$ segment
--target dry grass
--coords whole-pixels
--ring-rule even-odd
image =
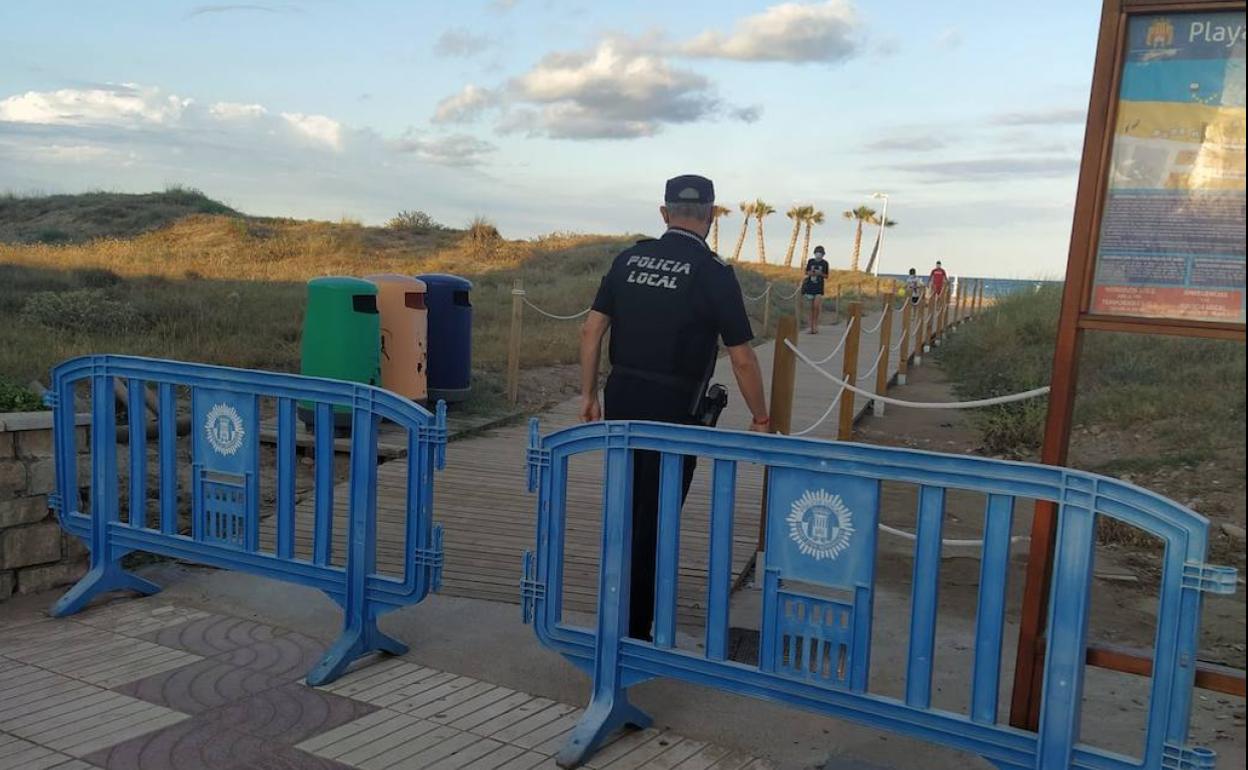
[[[335,223],[203,214],[186,216],[162,228],[128,237],[102,237],[78,244],[0,243],[0,376],[19,383],[46,379],[51,365],[73,356],[106,351],[283,371],[297,371],[306,280],[325,275],[449,272],[474,280],[474,366],[492,383],[505,365],[513,282],[522,279],[531,301],[557,314],[572,314],[588,306],[613,255],[632,243],[633,238],[557,233],[529,240],[505,240],[489,222],[479,218],[466,232],[441,228],[374,228],[347,221]],[[576,361],[576,322],[548,320],[530,311],[526,315],[521,356],[524,367],[566,364]],[[777,293],[789,293],[801,279],[801,271],[739,262],[737,272],[746,296],[760,295],[768,282],[776,283]],[[778,317],[792,312],[793,302],[773,300],[767,329],[762,328],[762,302],[747,302],[759,337],[772,335]],[[850,274],[834,273],[828,287],[855,282]],[[861,287],[873,294],[874,279],[866,279]]]
[[[97,192],[74,195],[34,196],[0,195],[0,242],[33,243],[59,243],[80,242],[102,236],[129,236],[160,228],[193,213],[242,216],[231,208],[209,198],[196,190],[173,186],[162,192],[137,195]]]

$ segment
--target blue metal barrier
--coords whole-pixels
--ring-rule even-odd
[[[532,423],[529,452],[529,487],[538,493],[537,550],[524,555],[523,614],[541,641],[587,671],[593,678],[592,701],[557,759],[562,767],[578,767],[620,726],[648,727],[652,719],[627,701],[627,688],[653,677],[667,677],[792,705],[979,754],[1002,768],[1117,770],[1129,768],[1213,768],[1214,752],[1186,744],[1195,668],[1202,592],[1235,593],[1236,570],[1205,565],[1209,522],[1187,508],[1127,483],[1089,473],[1047,466],[862,445],[639,422],[595,422],[541,436]],[[1165,544],[1147,730],[1142,757],[1131,758],[1083,744],[1079,735],[1096,517],[1106,516],[1153,534]],[[1041,722],[1037,734],[1014,728],[997,720],[1012,515],[1017,497],[1056,501],[1061,509],[1050,612]],[[969,490],[987,497],[969,712],[964,714],[931,707],[942,523],[947,489]],[[884,480],[918,487],[917,531],[904,699],[871,693],[868,680],[880,489]],[[726,659],[736,467],[743,462],[767,466],[767,552],[760,568],[764,592],[757,666]],[[604,453],[603,527],[596,629],[565,624],[561,610],[569,458],[596,450]],[[711,460],[711,520],[705,652],[675,648],[682,456]],[[659,525],[653,642],[628,638],[632,450],[661,452]],[[834,600],[815,588],[801,590],[794,583],[836,590]]]
[[[154,583],[121,570],[120,559],[129,552],[140,550],[313,587],[326,593],[344,609],[344,632],[307,676],[308,684],[326,684],[339,676],[353,660],[374,651],[403,654],[407,647],[379,631],[376,618],[387,611],[420,601],[439,586],[442,561],[442,529],[432,524],[433,471],[445,463],[445,406],[439,402],[436,414],[381,388],[334,380],[124,356],[101,355],[71,359],[54,368],[47,401],[54,411],[56,490],[50,501],[64,529],[83,540],[90,549],[90,571],[51,609],[54,617],[75,613],[101,592],[126,589],[149,595],[160,590]],[[402,579],[377,572],[376,506],[377,440],[379,423],[384,417],[407,431],[407,482]],[[296,554],[296,402],[315,409],[315,499],[309,554]],[[333,411],[336,406],[351,410],[349,503],[345,551],[336,562],[333,547],[334,430]],[[272,399],[276,406],[276,498],[271,543],[261,544],[260,453],[260,398]],[[79,511],[74,393],[80,382],[89,387],[91,407],[90,461],[91,481],[88,512]],[[157,390],[158,521],[148,521],[148,459],[145,399],[149,383]],[[114,383],[125,383],[128,418],[128,511],[121,517]],[[179,490],[179,452],[177,444],[178,395],[188,393],[191,415],[190,490]],[[190,491],[190,534],[179,531],[178,498]]]

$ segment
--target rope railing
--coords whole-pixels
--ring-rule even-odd
[[[879,318],[873,327],[868,328],[864,326],[861,332],[868,334],[873,334],[879,330],[884,322],[885,314],[881,313]]]
[[[792,431],[787,435],[794,436],[805,436],[812,432],[825,422],[837,407],[845,391],[842,387],[825,411],[812,425],[800,431]]]
[[[851,318],[848,323],[841,339],[835,348],[825,357],[816,363],[823,364],[829,361],[840,353],[849,337],[851,331],[855,323],[856,319]]]
[[[942,539],[942,545],[952,547],[983,547],[983,539]],[[886,533],[911,541],[917,541],[917,535],[913,533],[886,525],[882,523],[877,523],[878,529]],[[1009,541],[1013,543],[1031,541],[1029,536],[1012,536]]]
[[[835,384],[865,397],[879,400],[885,403],[901,407],[935,409],[961,409],[980,408],[1025,400],[1047,394],[1051,388],[1047,386],[1018,393],[998,397],[961,402],[916,402],[893,398],[860,388],[839,378],[826,370],[799,350],[787,339],[783,342],[797,357],[821,375]]]
[[[756,296],[750,296],[742,292],[743,300],[751,302],[756,301],[764,298],[772,292],[772,284],[768,284],[762,293]]]
[[[553,313],[546,310],[537,305],[527,298],[527,293],[522,289],[513,289],[511,293],[515,297],[519,297],[524,304],[541,315],[554,320],[576,320],[586,315],[592,310],[592,306],[570,315],[562,315]]]
[[[874,375],[878,369],[883,358],[885,348],[881,347],[875,359],[874,363],[868,371],[857,376],[857,381],[861,382]]]
[[[793,291],[787,295],[777,292],[776,295],[778,299],[785,300],[791,299],[795,297],[801,289],[801,284],[795,287]]]

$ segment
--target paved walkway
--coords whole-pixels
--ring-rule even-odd
[[[6,612],[0,638],[0,770],[346,770],[520,770],[555,767],[553,757],[582,712],[574,706],[396,658],[371,661],[326,688],[309,688],[300,679],[324,651],[320,641],[280,627],[177,605],[159,597],[114,602],[67,619],[51,620],[33,612],[18,618]],[[652,728],[625,734],[595,756],[589,768],[763,769],[772,766],[758,759]]]

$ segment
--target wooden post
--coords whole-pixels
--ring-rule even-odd
[[[922,344],[922,352],[926,353],[932,350],[932,322],[935,318],[936,306],[936,297],[924,295],[922,299],[922,313],[925,313],[919,328],[919,340]]]
[[[848,323],[853,325],[849,328],[843,352],[843,380],[852,385],[856,385],[858,366],[858,360],[862,321],[862,306],[858,300],[850,303]],[[846,441],[852,439],[856,395],[846,388],[842,393],[839,407],[838,440]]]
[[[508,350],[507,379],[507,396],[511,404],[516,404],[518,400],[520,357],[524,292],[521,279],[517,278],[514,283],[512,294],[513,299]]]
[[[800,284],[793,296],[794,306],[794,316],[796,324],[799,328],[802,324],[802,306],[803,300],[801,288]]]
[[[903,301],[902,320],[902,331],[899,343],[899,369],[897,377],[897,385],[906,385],[907,376],[910,352],[912,344],[911,334],[912,322],[912,312],[913,304],[908,297]]]
[[[798,338],[798,319],[782,316],[778,318],[773,358],[769,411],[771,433],[787,434],[791,431],[792,410],[795,384],[796,356],[784,342],[788,341],[796,346]],[[768,473],[764,472],[762,503],[760,509],[757,551],[766,551],[766,525]]]
[[[876,395],[882,395],[886,392],[889,376],[888,372],[891,353],[891,341],[894,311],[890,301],[886,301],[884,309],[884,315],[881,323],[879,347],[880,351],[878,364],[876,372],[875,391]],[[885,409],[885,404],[877,399],[872,402],[874,416],[883,416]]]
[[[834,310],[834,317],[836,318],[836,322],[839,323],[839,316],[842,292],[842,285],[838,283],[836,287],[836,292]]]
[[[983,308],[984,298],[984,286],[982,280],[978,289],[977,306],[977,312],[982,312]]]
[[[769,282],[765,290],[763,298],[763,317],[762,324],[764,336],[766,334],[769,328],[769,313],[771,301],[771,294],[772,286]]]

